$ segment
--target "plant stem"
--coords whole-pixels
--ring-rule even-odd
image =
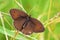
[[[6,31],[3,19],[3,16],[0,11],[0,15],[2,24],[4,31],[6,38],[6,40],[8,40],[7,32]]]

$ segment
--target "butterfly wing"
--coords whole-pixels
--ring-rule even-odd
[[[42,24],[40,24],[42,23],[37,20],[33,18],[29,19],[32,20],[28,22],[26,28],[25,26],[22,30],[22,27],[25,21],[26,21],[26,17],[28,17],[28,15],[24,12],[17,9],[11,9],[10,12],[11,15],[14,20],[14,25],[16,28],[16,29],[21,31],[25,34],[30,34],[34,32],[43,32],[44,30],[44,28]]]
[[[20,10],[16,9],[11,9],[10,12],[11,15],[14,20],[14,25],[17,30],[21,30],[22,28],[22,26],[26,19],[25,17],[28,16],[26,13]]]
[[[20,18],[14,21],[14,25],[17,30],[21,31],[24,23],[26,20],[25,18]]]
[[[11,15],[14,20],[20,17],[21,15],[23,17],[28,16],[26,13],[20,10],[16,9],[11,9],[10,12]]]
[[[29,21],[25,28],[23,28],[22,32],[27,35],[31,34],[32,32],[33,34],[33,30],[32,26],[33,26],[30,21]]]
[[[32,18],[31,17],[31,21],[34,26],[32,27],[34,27],[33,31],[37,33],[39,32],[43,32],[44,31],[44,27],[41,22],[36,19]]]

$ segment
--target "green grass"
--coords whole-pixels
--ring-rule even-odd
[[[60,40],[60,0],[0,0],[0,40]],[[17,33],[16,35],[16,30],[13,24],[13,20],[10,15],[10,11],[9,13],[10,9],[11,9],[15,8],[16,10],[16,8],[24,11],[25,12],[29,15],[31,15],[31,17],[38,19],[41,23],[42,21],[42,23],[44,26],[45,27],[45,31],[41,33],[34,33],[32,34],[27,36],[20,32],[17,32],[18,34]]]

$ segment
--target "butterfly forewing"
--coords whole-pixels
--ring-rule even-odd
[[[11,8],[10,13],[13,19],[16,19],[22,16],[23,17],[28,16],[26,13],[20,10],[16,9],[12,9]]]
[[[44,27],[41,22],[36,19],[32,18],[31,17],[31,21],[34,26],[34,27],[33,31],[36,32],[43,32],[44,31]]]

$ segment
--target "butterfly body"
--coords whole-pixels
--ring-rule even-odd
[[[24,23],[22,25],[22,29],[25,28],[30,20],[30,17],[25,17],[26,19]]]
[[[39,33],[39,32],[43,32],[44,31],[44,27],[41,22],[36,19],[29,16],[24,12],[20,10],[16,9],[12,9],[11,8],[10,13],[14,21],[14,24],[15,28],[25,34],[29,34],[28,35],[34,32]]]

